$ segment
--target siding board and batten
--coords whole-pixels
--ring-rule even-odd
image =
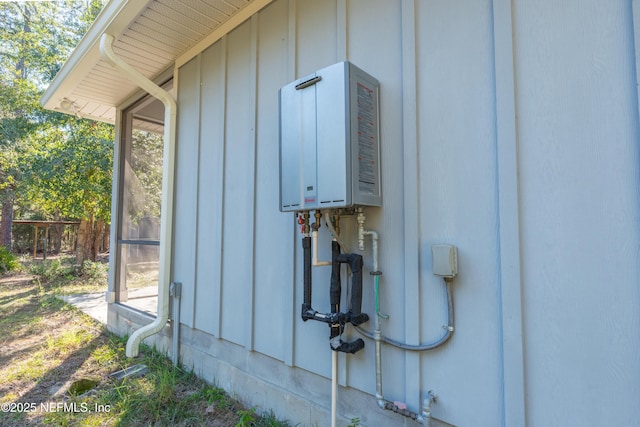
[[[486,212],[487,202],[495,207],[495,106],[492,102],[493,75],[490,2],[471,2],[465,7],[449,7],[445,25],[440,15],[429,14],[431,2],[378,2],[374,8],[368,2],[275,2],[231,33],[179,69],[179,103],[198,101],[201,111],[181,111],[178,133],[178,159],[184,154],[191,162],[177,173],[190,186],[175,207],[201,223],[222,221],[222,252],[219,337],[285,362],[288,358],[287,342],[293,343],[292,365],[330,377],[330,358],[326,325],[299,321],[302,272],[299,234],[292,235],[294,216],[278,212],[278,132],[277,89],[287,83],[293,61],[295,78],[342,59],[349,59],[381,80],[382,156],[384,208],[369,210],[367,226],[381,231],[382,308],[392,316],[384,325],[386,335],[415,344],[435,339],[446,321],[444,285],[430,274],[430,244],[448,240],[461,247],[461,259],[469,272],[456,281],[454,293],[459,305],[468,307],[459,318],[455,339],[441,350],[430,354],[408,353],[384,346],[384,394],[394,400],[406,401],[416,410],[426,386],[448,395],[461,395],[460,400],[483,399],[480,413],[475,405],[463,408],[445,399],[440,406],[443,418],[454,424],[473,415],[495,420],[502,418],[495,400],[500,396],[499,335],[495,210]],[[180,281],[181,268],[187,278],[198,276],[195,309],[193,297],[182,299],[184,313],[193,312],[196,325],[208,332],[205,319],[211,319],[216,296],[211,294],[211,307],[200,299],[200,288],[217,276],[211,263],[201,261],[202,245],[187,267],[179,267],[177,253],[194,254],[178,244],[215,245],[216,239],[193,238],[193,229],[177,223],[175,228],[186,227],[183,239],[176,230],[175,280]],[[341,358],[340,383],[372,394],[375,390],[373,346],[370,342],[365,352]],[[223,174],[203,187],[203,174],[211,174],[208,164],[215,159],[200,156],[200,165],[193,156],[208,134],[220,134],[224,130],[217,163]],[[328,307],[328,270],[314,269],[314,307]],[[458,366],[450,364],[451,353],[473,354],[480,347],[483,357],[466,360]],[[218,101],[196,95],[224,82],[224,87],[215,89]],[[403,66],[414,64],[413,80],[403,80]],[[472,312],[494,313],[478,326]],[[199,129],[223,117],[225,121],[206,133]],[[431,24],[405,29],[402,19]],[[226,60],[226,79],[220,78],[220,57]],[[402,217],[412,216],[416,227],[405,228]],[[200,175],[200,191],[196,196],[192,174]],[[443,38],[453,39],[447,50],[435,42]],[[223,181],[223,192],[207,191],[219,181]],[[353,231],[352,219],[343,219],[345,231]],[[459,76],[445,86],[440,81],[452,74]],[[411,121],[412,102],[421,106]],[[370,250],[365,253],[365,269],[370,269]],[[373,306],[372,296],[365,292],[365,305]],[[402,50],[405,40],[413,40],[409,50]],[[467,189],[465,197],[456,197],[458,189]],[[321,251],[328,255],[328,246],[321,240]],[[223,199],[212,211],[213,198]],[[485,259],[466,255],[484,252]],[[414,142],[403,133],[416,132]],[[253,323],[247,312],[253,306]],[[292,306],[296,317],[284,309]],[[198,197],[197,216],[193,204]],[[446,121],[437,115],[444,110]],[[484,209],[484,215],[470,215]],[[327,241],[326,229],[320,235]],[[295,273],[292,293],[292,269]]]
[[[526,2],[517,2],[514,15],[515,66],[518,73],[519,157],[525,346],[528,425],[636,425],[640,417],[637,401],[640,395],[640,357],[638,339],[639,314],[638,273],[638,164],[638,122],[631,5],[629,1],[554,2],[542,1],[534,7]],[[606,391],[596,405],[577,399],[556,397],[581,395],[596,390]]]
[[[223,239],[222,197],[211,197],[211,194],[223,194],[224,178],[224,149],[225,119],[224,106],[225,100],[224,83],[226,74],[225,41],[208,48],[201,56],[201,74],[209,77],[205,81],[201,81],[201,109],[209,113],[208,120],[200,120],[200,155],[198,171],[198,188],[202,190],[198,194],[198,237],[196,283],[200,285],[197,289],[194,311],[202,314],[195,318],[195,328],[211,334],[216,337],[220,336],[222,249]]]
[[[438,338],[446,321],[445,288],[431,273],[431,244],[446,242],[458,246],[460,272],[453,284],[457,326],[450,342],[436,351],[415,353],[383,346],[383,389],[386,399],[406,402],[416,412],[428,389],[440,395],[432,409],[434,417],[458,426],[634,425],[640,417],[639,346],[640,296],[638,291],[640,140],[637,81],[638,0],[532,2],[502,0],[300,1],[275,0],[211,45],[177,61],[178,125],[173,280],[183,283],[184,360],[204,376],[238,393],[252,377],[261,380],[244,399],[255,405],[278,406],[265,384],[283,391],[282,409],[294,412],[295,422],[324,425],[329,401],[330,354],[327,325],[301,321],[302,253],[293,215],[278,211],[278,89],[291,81],[338,61],[348,60],[380,80],[381,149],[383,208],[367,208],[367,227],[380,232],[381,310],[391,316],[382,323],[385,336],[415,345]],[[376,408],[373,342],[368,340],[364,352],[340,357],[339,374],[342,422],[356,416],[367,426],[413,425],[411,421]],[[314,268],[314,309],[328,310],[328,269]],[[364,251],[365,279],[364,312],[375,314],[370,278],[371,248]],[[356,248],[354,218],[344,218],[340,225],[350,247]],[[329,258],[328,232],[321,227],[320,259]],[[169,2],[152,8],[161,13]]]

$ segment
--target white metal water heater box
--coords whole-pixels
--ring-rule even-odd
[[[377,80],[349,62],[341,62],[322,69],[280,88],[280,211],[289,211],[349,207],[358,205],[381,206],[379,114],[378,99],[379,84]]]

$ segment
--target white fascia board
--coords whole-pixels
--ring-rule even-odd
[[[141,12],[145,9],[149,2],[145,0],[111,0],[100,13],[93,24],[52,81],[40,100],[42,106],[47,109],[54,110],[60,110],[59,103],[67,94],[72,92],[75,87],[101,58],[99,50],[99,42],[103,33],[108,32],[112,34],[120,35]]]

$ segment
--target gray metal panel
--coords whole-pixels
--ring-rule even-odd
[[[318,198],[315,207],[322,208],[327,208],[335,206],[347,206],[351,204],[351,192],[348,187],[350,171],[347,129],[346,125],[348,121],[347,102],[348,97],[346,80],[348,64],[341,62],[322,69],[316,73],[323,79],[316,84],[316,110],[317,130],[316,134],[318,178]]]
[[[302,148],[299,142],[302,138],[302,131],[301,127],[283,126],[282,121],[282,116],[287,117],[291,120],[300,123],[302,122],[303,105],[301,95],[296,96],[295,88],[291,86],[287,86],[282,88],[279,93],[280,121],[280,165],[279,169],[280,173],[280,207],[282,211],[294,211],[301,208],[301,192],[300,185],[302,178],[300,163],[302,156]]]
[[[377,80],[352,64],[348,64],[348,94],[350,114],[348,135],[350,139],[350,169],[347,174],[352,178],[350,184],[353,204],[357,205],[380,206],[382,203],[381,184],[380,180],[381,172],[379,123],[379,84]]]

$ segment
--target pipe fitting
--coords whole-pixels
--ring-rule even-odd
[[[326,211],[325,210],[324,216],[325,222],[327,225],[334,240],[339,244],[341,249],[342,249],[343,253],[348,253],[350,252],[348,247],[340,237],[339,234],[331,222],[331,218],[328,212]]]
[[[316,267],[323,266],[330,266],[332,263],[329,261],[319,261],[318,256],[318,231],[315,225],[320,223],[314,223],[312,226],[313,231],[311,232],[312,244],[312,266]]]
[[[366,218],[362,209],[363,208],[358,208],[358,212],[356,218],[358,226],[358,247],[361,251],[365,250],[364,240],[365,232],[364,226],[366,219]]]
[[[309,221],[310,215],[308,211],[304,211],[303,216],[303,232],[304,236],[308,236],[310,232],[310,225]]]
[[[428,390],[427,396],[423,401],[422,406],[422,410],[420,414],[417,419],[417,421],[422,423],[424,427],[430,427],[431,425],[432,413],[431,408],[432,404],[438,403],[437,402],[438,395],[432,390]]]
[[[333,225],[335,230],[338,235],[340,234],[340,227],[339,223],[340,219],[340,215],[338,214],[334,214],[333,217]]]

